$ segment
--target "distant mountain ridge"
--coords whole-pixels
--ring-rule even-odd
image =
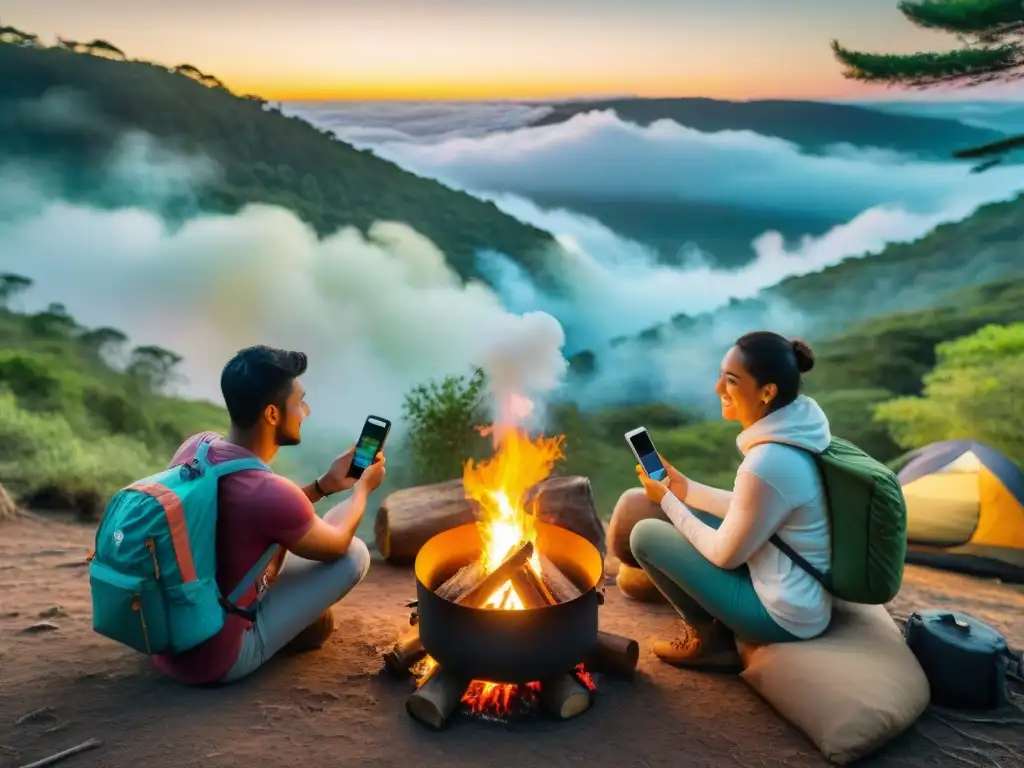
[[[667,119],[698,131],[747,130],[793,142],[809,151],[819,152],[834,144],[882,148],[920,156],[947,159],[956,150],[997,140],[1006,135],[999,131],[967,125],[952,119],[901,114],[857,105],[808,101],[767,100],[755,101],[728,101],[705,98],[630,98],[565,102],[549,105],[553,111],[530,124],[536,127],[564,122],[579,114],[595,111],[612,110],[623,120],[646,126],[658,120]]]

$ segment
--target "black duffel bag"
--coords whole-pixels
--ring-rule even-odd
[[[1007,702],[1007,673],[1013,674],[1014,659],[1002,634],[979,620],[965,614],[943,610],[914,612],[907,621],[904,631],[906,642],[922,666],[930,685],[932,702],[940,706],[959,709],[998,709]]]

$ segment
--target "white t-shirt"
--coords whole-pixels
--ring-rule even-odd
[[[728,571],[747,564],[756,593],[769,614],[783,628],[800,638],[811,638],[826,630],[831,618],[832,598],[822,585],[768,540],[775,533],[820,572],[829,572],[831,565],[831,541],[824,485],[814,459],[807,451],[821,453],[832,440],[827,417],[814,400],[802,395],[796,401],[758,421],[739,435],[736,442],[744,457],[731,492],[690,481],[685,503],[667,492],[661,506],[677,529],[712,563]],[[717,530],[705,524],[689,510],[686,503],[724,520]]]

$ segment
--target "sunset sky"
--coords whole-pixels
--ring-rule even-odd
[[[38,34],[49,44],[58,35],[75,40],[108,39],[132,57],[174,64],[189,63],[215,75],[236,91],[277,99],[418,99],[545,98],[604,95],[819,98],[900,95],[892,90],[869,89],[844,80],[827,44],[835,36],[850,48],[903,52],[955,46],[953,38],[913,28],[896,9],[897,0],[475,0],[177,0],[173,4],[144,0],[14,0],[3,4],[2,22]]]

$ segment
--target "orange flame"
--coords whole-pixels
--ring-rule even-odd
[[[478,464],[469,459],[464,467],[463,482],[466,497],[478,503],[480,511],[477,527],[483,546],[482,563],[486,572],[490,572],[500,564],[512,548],[528,541],[536,542],[535,511],[526,509],[525,498],[529,489],[549,476],[556,462],[563,457],[562,445],[564,436],[530,438],[523,429],[507,428],[494,433],[497,445],[495,456]],[[506,582],[487,600],[486,607],[510,610],[522,609],[523,605],[510,582]],[[540,574],[539,553],[535,551],[530,565]]]

